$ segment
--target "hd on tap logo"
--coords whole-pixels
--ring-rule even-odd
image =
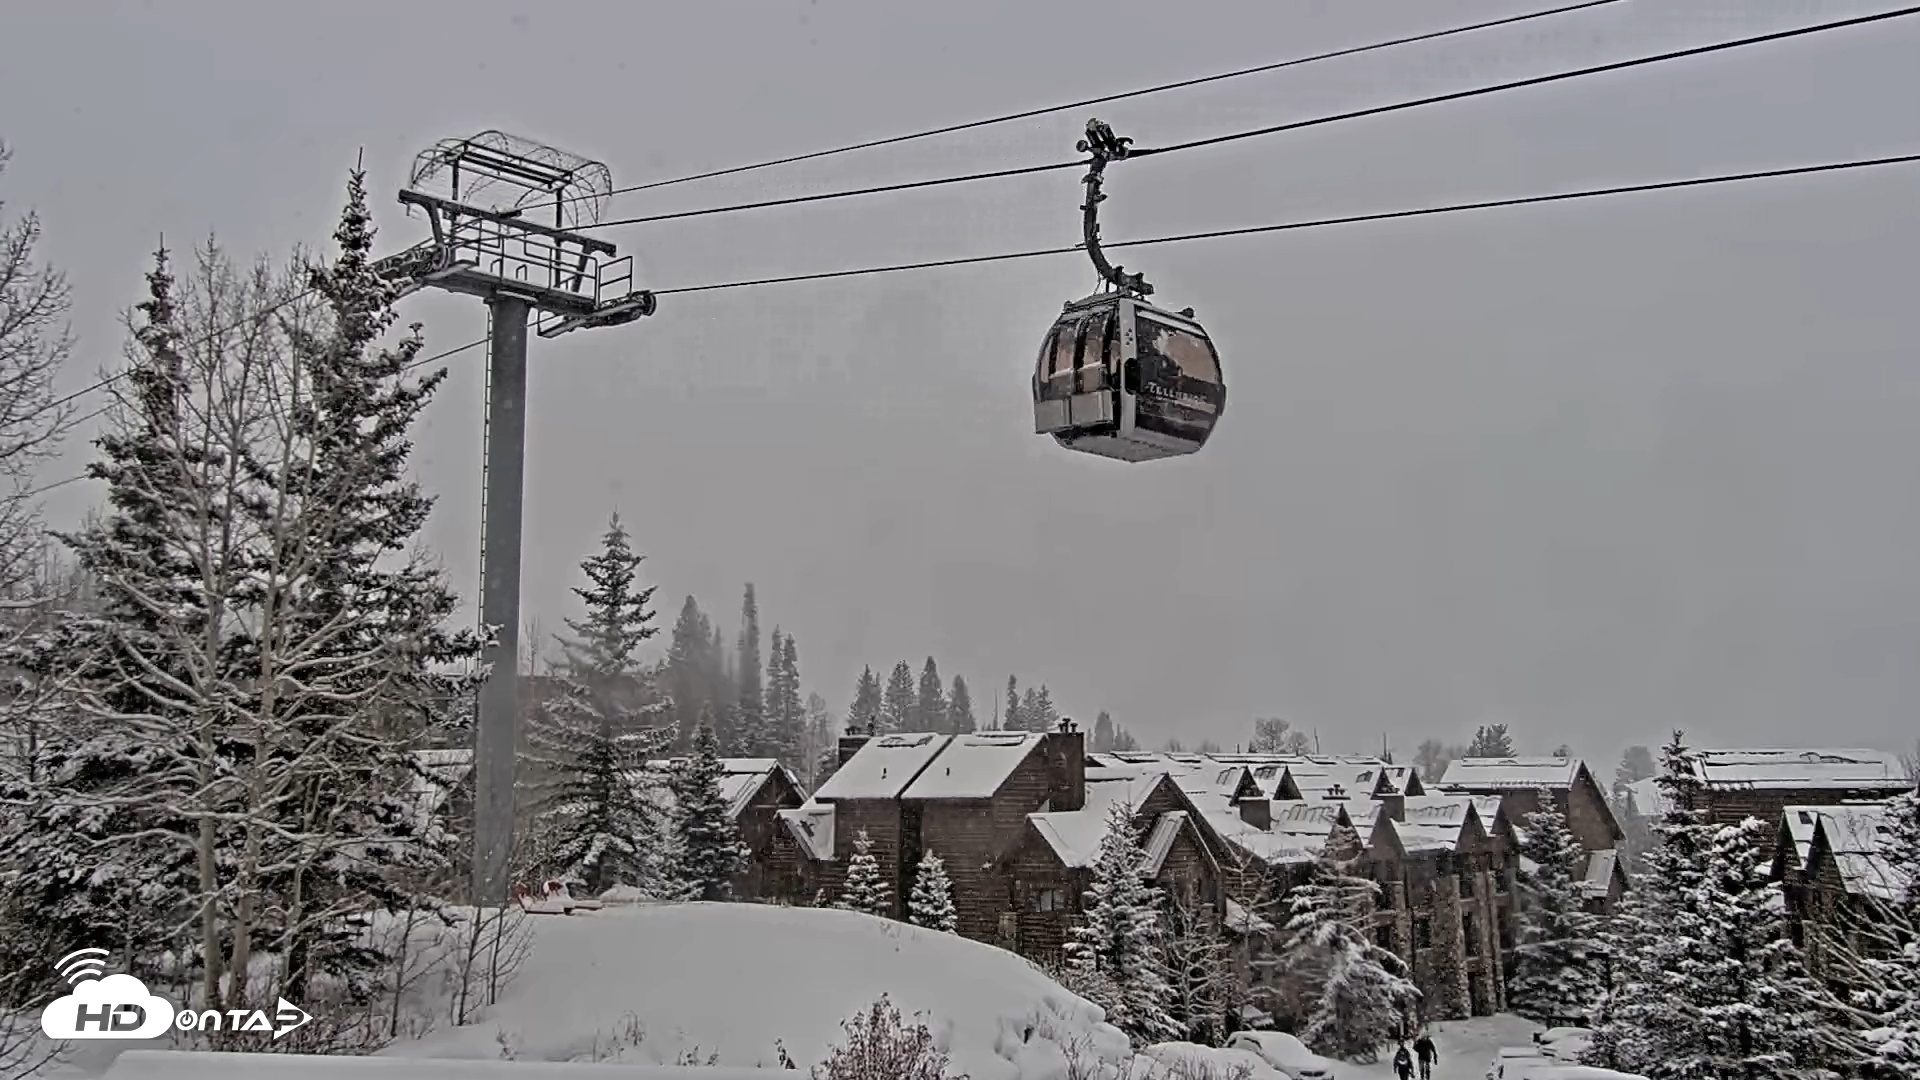
[[[279,997],[272,1019],[264,1010],[231,1009],[227,1011],[178,1009],[170,1002],[150,992],[139,978],[125,973],[104,974],[109,950],[85,947],[61,957],[55,968],[72,989],[49,1004],[42,1012],[41,1026],[47,1037],[58,1040],[91,1039],[153,1039],[174,1027],[184,1031],[258,1031],[277,1040],[313,1019],[303,1010]]]

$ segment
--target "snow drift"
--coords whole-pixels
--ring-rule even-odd
[[[1065,990],[1024,959],[983,943],[853,912],[740,904],[696,903],[607,909],[589,914],[538,918],[532,953],[500,1003],[479,1022],[388,1047],[382,1056],[715,1065],[778,1068],[780,1047],[803,1069],[822,1060],[843,1035],[841,1024],[885,993],[906,1018],[919,1012],[956,1071],[976,1080],[1057,1080],[1071,1059],[1119,1064],[1128,1056],[1126,1036],[1105,1022],[1099,1008]]]

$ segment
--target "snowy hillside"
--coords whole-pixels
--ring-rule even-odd
[[[957,1070],[976,1080],[1051,1080],[1064,1042],[1074,1053],[1116,1060],[1125,1055],[1125,1036],[1099,1020],[1097,1008],[1062,989],[1023,959],[985,944],[850,912],[751,905],[691,904],[609,909],[582,916],[539,918],[532,956],[487,1020],[388,1048],[385,1055],[441,1058],[612,1061],[668,1064],[686,1060],[736,1066],[779,1066],[776,1039],[802,1068],[821,1060],[842,1034],[840,1023],[885,992],[905,1016],[921,1011]]]

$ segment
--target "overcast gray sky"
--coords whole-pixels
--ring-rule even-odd
[[[1194,305],[1221,347],[1232,403],[1215,440],[1194,459],[1129,466],[1070,454],[1031,433],[1027,377],[1048,320],[1094,280],[1080,257],[671,297],[644,323],[534,343],[524,602],[551,628],[569,611],[567,587],[616,506],[648,555],[665,626],[690,590],[734,632],[742,583],[756,582],[764,619],[796,634],[805,681],[843,709],[859,667],[933,655],[972,684],[984,718],[1009,673],[1047,682],[1072,716],[1106,708],[1145,738],[1240,739],[1252,715],[1285,714],[1343,751],[1464,735],[1480,720],[1507,720],[1528,752],[1566,741],[1598,760],[1682,726],[1703,744],[1910,744],[1920,692],[1920,356],[1920,174],[1886,170],[1126,251],[1172,306]],[[211,230],[240,255],[325,242],[354,155],[364,147],[388,249],[425,235],[391,201],[415,152],[435,139],[499,127],[601,159],[630,184],[1551,6],[1481,0],[809,2],[14,2],[5,11],[0,134],[16,148],[5,197],[38,210],[77,291],[75,388],[118,359],[117,312],[133,300],[158,233],[183,244]],[[1901,152],[1920,148],[1920,18],[1115,166],[1104,210],[1109,240]],[[1592,13],[1100,107],[1093,112],[1147,147],[1888,7],[1780,0],[1633,0]],[[1075,243],[1079,174],[1065,173],[608,231],[657,287]],[[611,217],[1065,159],[1087,116],[1080,112],[615,200]],[[441,497],[430,537],[469,596],[476,571],[481,353],[464,354],[419,436],[418,474]],[[405,302],[438,350],[485,333],[478,302],[426,293]],[[49,517],[70,524],[100,495],[91,481],[51,495]],[[76,473],[91,450],[79,440],[47,479]]]

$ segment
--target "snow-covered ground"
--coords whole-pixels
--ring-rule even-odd
[[[1101,1021],[1099,1011],[1017,956],[981,943],[851,912],[755,905],[687,904],[610,908],[588,914],[538,918],[532,954],[496,1009],[483,1021],[390,1047],[383,1054],[410,1057],[671,1063],[680,1061],[779,1068],[777,1041],[802,1068],[821,1060],[842,1035],[841,1024],[885,992],[905,1016],[921,1012],[957,1070],[976,1080],[1051,1080],[1064,1052],[1117,1060],[1125,1054],[1125,1036]]]
[[[1434,1024],[1432,1032],[1439,1053],[1433,1080],[1485,1080],[1487,1069],[1501,1046],[1525,1046],[1531,1044],[1534,1033],[1544,1029],[1539,1025],[1515,1016],[1503,1015]],[[1338,1074],[1339,1080],[1394,1080],[1389,1047],[1380,1062],[1368,1066],[1342,1065]]]

